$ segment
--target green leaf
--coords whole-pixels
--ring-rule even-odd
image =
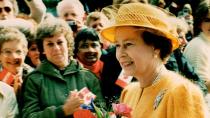
[[[94,103],[93,106],[96,112],[97,118],[103,118],[103,114],[101,110],[100,111],[100,107],[99,109]]]

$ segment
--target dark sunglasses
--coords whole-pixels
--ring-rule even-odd
[[[10,7],[2,7],[4,8],[0,8],[0,13],[4,12],[3,11],[3,10],[8,13],[12,10],[11,9]]]

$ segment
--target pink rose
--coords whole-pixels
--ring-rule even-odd
[[[113,103],[112,105],[114,112],[115,113],[119,115],[125,116],[129,118],[131,117],[131,113],[132,109],[128,106],[125,104],[120,103],[122,104],[115,104]]]

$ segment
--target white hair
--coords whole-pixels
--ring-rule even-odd
[[[72,6],[76,6],[80,11],[81,9],[81,13],[84,13],[82,15],[85,13],[84,8],[84,7],[80,1],[78,0],[63,0],[61,1],[60,1],[56,7],[57,12],[58,16],[60,16],[62,12],[63,8],[63,7],[70,6],[71,7]]]

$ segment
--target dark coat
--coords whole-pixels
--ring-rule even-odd
[[[104,64],[101,77],[102,77],[101,81],[102,91],[105,99],[107,103],[108,107],[111,106],[112,102],[114,102],[119,99],[122,89],[121,87],[115,84],[116,80],[117,80],[119,75],[121,71],[122,70],[120,65],[117,59],[116,58],[116,48],[114,47],[107,49],[107,53],[102,55],[101,59],[104,63]]]
[[[100,85],[97,77],[91,72],[79,66],[79,64],[74,60],[72,60],[68,66],[62,71],[58,70],[53,64],[46,60],[42,62],[42,63],[37,69],[28,75],[23,88],[23,97],[24,103],[22,113],[23,111],[23,118],[30,118],[34,117],[39,118],[60,118],[64,117],[64,112],[63,114],[62,106],[65,102],[70,92],[76,89],[79,91],[80,90],[84,87],[86,87],[93,93],[97,96],[95,101],[98,102],[103,102]]]
[[[200,78],[198,76],[194,71],[194,68],[192,66],[187,60],[184,56],[182,52],[178,49],[176,49],[172,54],[169,59],[165,66],[166,66],[167,69],[178,72],[179,73],[190,80],[194,83],[198,85],[203,92],[204,94],[205,95],[208,91],[204,81]]]

